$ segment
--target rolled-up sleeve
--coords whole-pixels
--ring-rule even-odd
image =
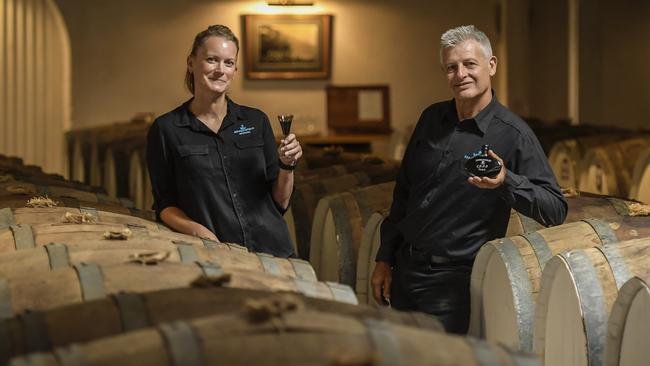
[[[146,152],[147,162],[154,200],[153,209],[155,210],[157,219],[160,220],[160,213],[166,208],[172,206],[177,206],[177,193],[175,181],[175,177],[171,152],[158,122],[156,120],[149,130],[147,137],[147,148]]]
[[[568,206],[540,144],[531,130],[529,134],[522,134],[518,140],[513,159],[508,159],[513,163],[508,168],[504,184],[501,191],[502,195],[506,202],[516,210],[545,226],[552,226],[562,224],[566,218]]]

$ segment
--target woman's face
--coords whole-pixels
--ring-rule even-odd
[[[188,70],[192,73],[194,80],[194,94],[210,93],[223,94],[228,90],[237,70],[236,64],[237,58],[237,48],[235,43],[222,37],[212,36],[207,38],[199,48],[194,56],[190,55],[188,58]]]

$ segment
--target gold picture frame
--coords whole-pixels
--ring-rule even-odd
[[[244,41],[244,64],[246,77],[250,79],[326,79],[330,77],[331,69],[331,40],[332,20],[333,16],[329,15],[243,15]]]

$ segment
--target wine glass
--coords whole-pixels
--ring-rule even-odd
[[[293,118],[293,115],[289,114],[290,115],[278,115],[278,120],[279,120],[284,137],[288,136],[290,134],[291,126]]]

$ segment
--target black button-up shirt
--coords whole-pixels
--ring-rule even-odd
[[[396,182],[393,201],[389,215],[381,226],[381,244],[376,260],[394,263],[394,252],[405,243],[418,250],[454,260],[471,260],[484,242],[505,236],[511,207],[546,226],[561,224],[566,217],[567,205],[537,138],[524,121],[503,106],[493,97],[491,101],[475,118],[459,121],[454,100],[438,103],[429,107],[422,113],[407,148]],[[507,172],[504,184],[496,189],[481,189],[467,182],[468,175],[463,170],[465,161],[479,153],[483,144],[488,144],[493,151],[504,160]]]
[[[278,175],[278,157],[275,139],[267,116],[259,110],[239,105],[228,99],[227,113],[219,130],[216,134],[194,116],[189,109],[189,101],[156,119],[149,132],[147,140],[147,159],[154,198],[154,208],[159,219],[161,210],[171,206],[178,207],[192,219],[215,233],[220,240],[242,244],[251,250],[287,257],[294,253],[286,224],[282,217],[284,210],[277,206],[272,197],[272,187]]]

